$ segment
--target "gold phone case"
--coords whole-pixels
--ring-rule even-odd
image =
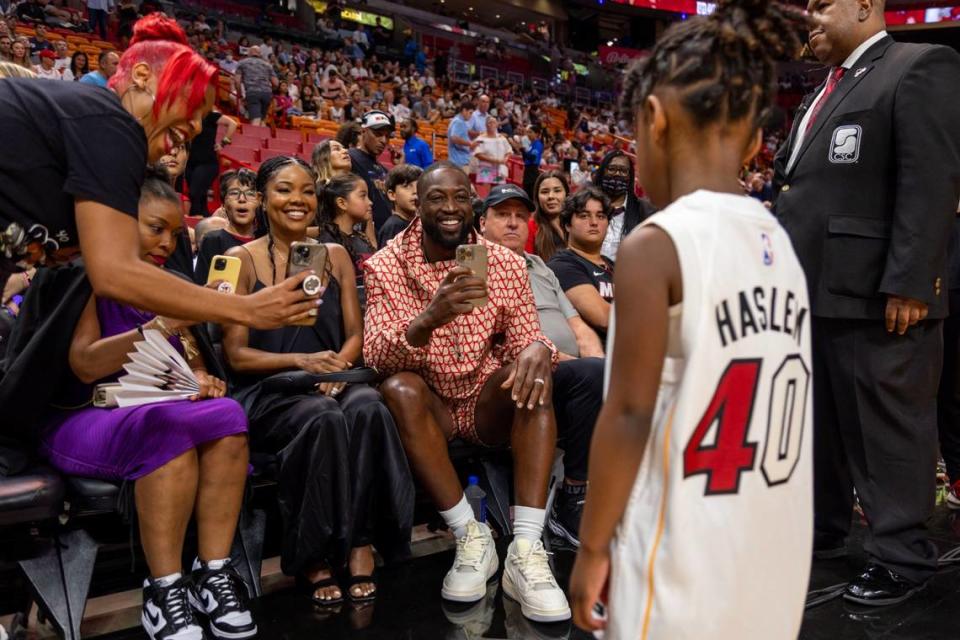
[[[461,245],[457,248],[456,255],[456,260],[459,265],[471,269],[475,275],[486,282],[488,273],[488,256],[487,247],[483,245],[477,244],[475,245]],[[471,304],[476,308],[482,307],[486,305],[488,300],[487,296],[482,298],[471,300]]]

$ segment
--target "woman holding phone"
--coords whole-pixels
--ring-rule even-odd
[[[0,158],[0,251],[0,274],[20,271],[35,263],[59,264],[82,252],[90,283],[97,295],[161,314],[193,321],[237,322],[259,327],[279,327],[317,307],[299,290],[301,277],[244,298],[231,297],[194,285],[143,262],[138,255],[137,208],[145,167],[182,146],[200,132],[202,119],[213,108],[215,68],[188,47],[185,34],[174,21],[157,12],[137,22],[131,42],[110,82],[111,93],[79,83],[40,83],[14,78],[0,81],[0,136],[6,152]]]
[[[283,279],[294,252],[320,245],[326,262],[321,271],[320,308],[312,325],[263,331],[232,324],[224,326],[224,350],[238,390],[235,396],[248,412],[253,450],[275,452],[280,458],[279,499],[284,528],[281,556],[283,572],[296,576],[314,604],[335,605],[347,598],[359,603],[375,598],[373,543],[384,557],[403,556],[408,550],[414,498],[412,481],[393,418],[375,389],[367,385],[325,382],[313,390],[280,385],[270,375],[298,370],[316,374],[346,371],[361,359],[363,325],[352,262],[345,248],[336,244],[317,245],[306,233],[317,214],[316,176],[310,166],[295,157],[275,157],[260,165],[256,187],[260,195],[259,238],[227,253],[242,260],[238,293],[251,294]],[[345,565],[348,575],[343,583],[334,574]]]

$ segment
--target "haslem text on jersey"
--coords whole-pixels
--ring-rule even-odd
[[[777,332],[791,335],[799,346],[804,323],[809,313],[808,308],[801,306],[800,299],[793,291],[779,289],[775,287],[763,287],[758,286],[750,290],[742,290],[734,297],[725,299],[715,306],[715,317],[720,340],[723,347],[742,339],[763,332]]]

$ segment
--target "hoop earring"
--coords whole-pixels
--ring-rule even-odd
[[[151,108],[143,115],[138,118],[138,123],[142,123],[145,118],[151,114],[152,106],[156,101],[156,97],[148,88],[140,86],[134,83],[130,85],[121,97],[121,104],[126,96],[130,91],[135,90],[142,93],[146,93],[151,99]]]

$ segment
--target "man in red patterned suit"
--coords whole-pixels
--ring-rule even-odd
[[[569,606],[552,573],[541,541],[548,486],[556,440],[556,424],[551,401],[552,371],[559,354],[542,332],[524,260],[509,250],[474,236],[469,179],[459,168],[445,162],[429,167],[418,181],[420,214],[400,236],[364,264],[367,300],[364,342],[364,362],[390,376],[380,389],[395,419],[411,466],[457,539],[456,558],[442,585],[443,598],[468,603],[482,599],[499,563],[489,527],[476,519],[447,453],[447,442],[457,437],[482,445],[512,444],[515,463],[514,539],[508,550],[502,586],[530,620],[547,622],[569,619]],[[486,282],[455,262],[456,247],[470,242],[485,246],[489,256]],[[469,301],[487,297],[486,304],[477,308]]]

